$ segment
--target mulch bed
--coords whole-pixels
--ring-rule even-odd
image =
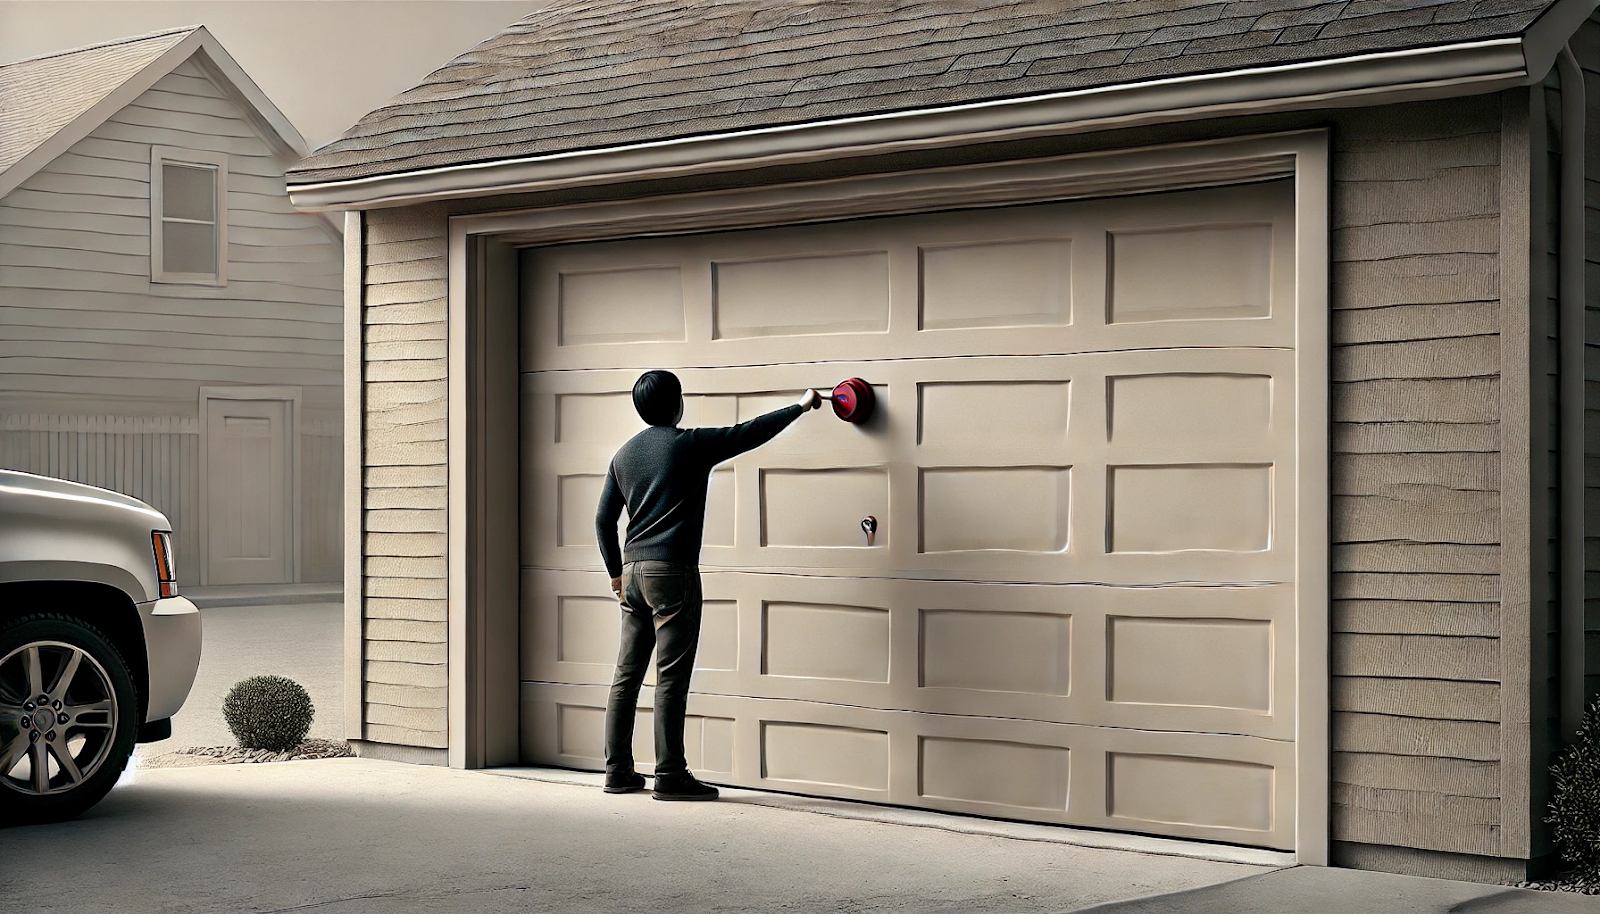
[[[280,752],[244,749],[239,747],[185,747],[163,755],[141,760],[140,767],[149,768],[184,767],[219,764],[243,764],[350,757],[354,754],[349,744],[343,740],[307,739],[293,749]]]
[[[1547,891],[1562,891],[1590,895],[1600,895],[1600,876],[1584,876],[1570,872],[1548,880],[1517,883],[1516,887]]]

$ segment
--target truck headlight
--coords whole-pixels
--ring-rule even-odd
[[[159,584],[159,593],[162,598],[178,597],[178,589],[175,572],[175,562],[170,540],[171,536],[170,531],[152,531],[152,541]]]

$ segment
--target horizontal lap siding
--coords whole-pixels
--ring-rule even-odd
[[[294,385],[304,387],[307,407],[331,408],[338,402],[342,260],[338,243],[317,217],[295,211],[284,194],[281,162],[236,106],[190,62],[182,65],[0,201],[0,388],[13,403],[44,404],[43,413],[151,412],[193,416],[201,385]],[[222,288],[150,283],[149,161],[152,144],[229,154],[229,282]]]
[[[447,381],[445,371],[447,247],[447,216],[441,207],[374,210],[366,215],[363,339],[364,401],[363,633],[365,737],[372,741],[428,748],[447,747],[446,494]]]
[[[1499,359],[1500,111],[1493,97],[1346,115],[1334,133],[1332,217],[1332,591],[1331,595],[1332,831],[1333,840],[1487,855],[1500,851],[1500,516]]]
[[[336,416],[341,372],[341,250],[336,236],[317,217],[295,211],[283,191],[283,160],[255,132],[243,114],[191,61],[179,67],[0,201],[0,440],[0,466],[100,485],[146,500],[168,515],[174,526],[180,583],[197,584],[200,522],[198,401],[200,386],[295,385],[303,390],[301,454],[304,580],[337,580],[341,432]],[[150,151],[153,144],[229,154],[228,284],[220,288],[150,283]]]

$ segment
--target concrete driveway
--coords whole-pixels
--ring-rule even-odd
[[[0,911],[59,912],[356,912],[710,912],[759,911],[1062,912],[1104,902],[1196,888],[1264,872],[1262,867],[1012,839],[850,819],[730,801],[695,804],[657,802],[645,794],[606,796],[593,788],[355,758],[331,760],[140,771],[81,819],[61,825],[0,829]]]
[[[525,778],[564,775],[524,771],[522,777],[355,759],[333,760],[139,771],[81,819],[60,825],[0,829],[0,911],[138,914],[204,912],[379,914],[535,912],[912,912],[916,914],[1097,911],[1138,914],[1326,914],[1333,911],[1503,914],[1594,914],[1594,898],[1342,870],[1262,866],[1058,843],[1068,832],[1027,825],[1005,838],[1006,824],[924,813],[896,822],[894,811],[805,799],[785,808],[783,797],[738,790],[715,804],[660,803],[643,794],[604,796],[595,788]]]

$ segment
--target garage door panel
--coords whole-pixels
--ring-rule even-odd
[[[713,279],[713,331],[715,339],[857,333],[886,333],[889,325],[889,255],[887,251],[846,251],[745,261],[713,260],[711,264]]]
[[[930,216],[529,250],[522,255],[531,299],[556,300],[564,286],[584,291],[584,315],[618,315],[614,327],[599,320],[581,326],[576,345],[555,308],[537,309],[524,324],[523,362],[548,369],[647,368],[663,365],[752,365],[815,360],[820,338],[834,359],[870,360],[892,351],[897,358],[1068,353],[1166,347],[1293,346],[1293,193],[1282,181],[1262,185]],[[635,292],[631,284],[654,276],[662,288]],[[634,310],[645,311],[637,328],[620,317]]]
[[[1271,548],[1273,529],[1273,464],[1210,463],[1120,466],[1109,466],[1106,552],[1111,553],[1167,553],[1198,550],[1237,553],[1260,553]]]
[[[1293,847],[1293,742],[1217,734],[1172,734],[1142,730],[857,708],[794,700],[763,700],[697,693],[690,697],[686,745],[692,769],[719,783],[984,815],[1285,848]],[[524,754],[579,768],[602,769],[593,728],[602,727],[605,690],[598,686],[523,683]],[[636,737],[636,759],[648,771],[650,746]],[[716,771],[707,763],[724,764],[731,755],[732,771]],[[649,714],[641,711],[636,733],[649,723]],[[570,728],[563,734],[557,726],[564,714]],[[575,724],[588,724],[590,733],[575,733]]]
[[[1107,379],[1108,444],[1124,447],[1166,446],[1175,438],[1194,445],[1271,446],[1273,434],[1273,376],[1269,374],[1167,371],[1158,373],[1114,375]]]
[[[808,578],[793,581],[773,574],[705,573],[706,607],[694,682],[695,693],[809,701],[924,712],[1189,731],[1219,731],[1285,739],[1293,736],[1291,648],[1294,628],[1282,609],[1291,592],[1287,586],[1128,588],[937,583],[886,579]],[[610,683],[620,611],[602,573],[528,571],[524,574],[522,679],[601,685]]]
[[[1115,230],[1107,236],[1111,267],[1105,319],[1112,324],[1163,321],[1222,320],[1244,318],[1270,318],[1272,311],[1272,225],[1260,223],[1239,225],[1218,224],[1142,230]]]
[[[919,247],[919,329],[962,329],[1060,326],[1072,323],[1072,289],[1073,273],[1072,242],[1068,237],[941,245],[928,243]]]
[[[991,380],[917,382],[917,445],[933,448],[992,448],[997,446],[1054,451],[1066,445],[1071,413],[1071,388],[1069,380]]]
[[[555,292],[558,346],[569,347],[608,343],[645,342],[673,342],[686,340],[684,300],[680,267],[672,266],[562,272],[558,275]]]
[[[762,628],[763,638],[760,673],[765,676],[888,684],[890,660],[890,612],[886,607],[864,606],[770,600],[762,600]]]
[[[523,617],[524,751],[528,759],[597,768],[596,719],[612,671],[604,655],[620,621],[592,540],[595,487],[616,447],[639,428],[628,394],[640,368],[671,367],[685,383],[685,425],[731,425],[793,402],[802,390],[860,376],[872,384],[880,409],[862,426],[814,413],[712,475],[702,567],[707,606],[691,706],[690,764],[729,783],[990,815],[1288,847],[1293,837],[1297,525],[1294,187],[1285,181],[1168,194],[524,251]],[[651,311],[638,329],[575,324],[566,315],[620,314],[632,307]],[[649,276],[662,286],[613,302]]]
[[[582,694],[551,697],[525,683],[522,690],[520,735],[523,757],[539,756],[559,765],[581,769],[604,770],[604,692],[599,690],[599,702],[588,688]],[[685,753],[691,769],[707,779],[729,781],[734,770],[735,722],[732,718],[690,713],[685,720]],[[646,689],[636,714],[632,746],[637,768],[648,773],[654,765],[652,694]]]
[[[760,469],[760,547],[789,547],[794,551],[831,549],[866,550],[871,548],[859,523],[866,516],[889,517],[889,476],[887,466],[847,467],[829,466],[815,468],[777,467]],[[834,565],[845,558],[831,556],[822,560]]]
[[[808,382],[856,373],[873,377],[883,407],[882,426],[863,430],[823,414],[809,415],[765,447],[723,465],[712,481],[704,565],[799,572],[830,568],[908,576],[1132,584],[1173,580],[1268,581],[1292,579],[1293,475],[1279,469],[1292,457],[1292,353],[1180,352],[1099,354],[1026,360],[972,359],[680,371],[693,403],[707,416],[730,422],[786,402]],[[527,443],[539,458],[524,472],[530,501],[555,505],[563,477],[602,474],[613,450],[570,435],[556,441],[554,424],[546,440]],[[525,386],[532,401],[607,403],[613,412],[635,377],[630,371],[536,373]],[[599,567],[581,509],[565,513],[559,536],[528,514],[529,563],[550,567]],[[1179,392],[1225,419],[1236,411],[1212,404],[1215,395],[1242,392],[1239,421],[1218,425],[1180,421],[1187,413],[1159,408]],[[1118,436],[1119,407],[1149,420],[1147,434]],[[869,514],[880,523],[871,548],[858,525]],[[1166,514],[1184,511],[1188,528],[1167,522]],[[1112,478],[1120,471],[1124,484],[1119,503]],[[1236,370],[1248,354],[1256,370]],[[1263,502],[1262,480],[1270,480],[1270,496]],[[576,493],[583,480],[564,483]]]
[[[1272,710],[1274,643],[1272,621],[1217,618],[1112,616],[1107,619],[1106,637],[1108,645],[1106,697],[1111,702],[1226,708],[1266,713]]]
[[[619,647],[622,608],[610,592],[609,581],[604,572],[545,572],[523,569],[520,592],[520,636],[519,667],[521,680],[597,684],[610,684]],[[703,684],[707,677],[726,676],[737,671],[744,651],[740,643],[741,620],[736,599],[718,589],[707,593],[704,601],[701,638],[696,659],[696,686]],[[645,681],[654,682],[653,665]]]

